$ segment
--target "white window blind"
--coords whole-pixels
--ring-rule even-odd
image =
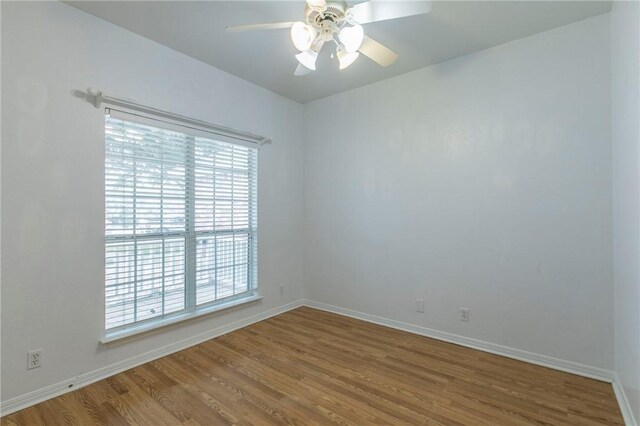
[[[251,294],[256,287],[257,275],[257,149],[204,137],[200,133],[163,126],[160,122],[155,126],[107,115],[105,121],[106,158],[105,163],[105,195],[106,209],[105,270],[106,330],[118,330],[137,323],[156,321],[206,305],[213,305]]]

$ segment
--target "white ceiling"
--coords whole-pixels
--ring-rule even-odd
[[[302,20],[305,1],[76,1],[66,2],[73,6],[296,101],[303,103],[401,74],[473,52],[610,11],[611,1],[435,1],[430,14],[365,25],[365,33],[397,52],[400,56],[396,63],[386,68],[381,67],[362,55],[354,64],[345,70],[338,70],[337,60],[329,58],[330,49],[324,49],[318,60],[317,71],[306,76],[297,77],[292,74],[298,62],[294,57],[296,51],[290,39],[288,30],[257,31],[241,33],[226,33],[224,27],[230,25]]]

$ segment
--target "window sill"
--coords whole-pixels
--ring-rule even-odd
[[[231,300],[210,306],[200,307],[188,312],[181,313],[174,316],[151,322],[138,325],[133,325],[127,328],[105,333],[105,335],[99,342],[103,344],[111,344],[122,340],[149,333],[168,326],[198,318],[233,308],[259,301],[264,297],[256,293],[240,298]]]

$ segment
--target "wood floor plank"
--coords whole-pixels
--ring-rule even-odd
[[[1,425],[224,425],[386,425],[391,424],[470,425],[624,425],[611,385],[601,382],[322,311],[302,307],[129,370],[109,378],[2,418]]]

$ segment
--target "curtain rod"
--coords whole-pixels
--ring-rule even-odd
[[[105,95],[102,91],[90,88],[86,92],[88,96],[84,96],[98,109],[103,103],[114,106],[118,106],[144,113],[154,116],[172,120],[192,126],[196,126],[217,134],[254,143],[261,146],[262,145],[271,143],[272,139],[222,126],[196,119],[147,106],[130,100]]]

